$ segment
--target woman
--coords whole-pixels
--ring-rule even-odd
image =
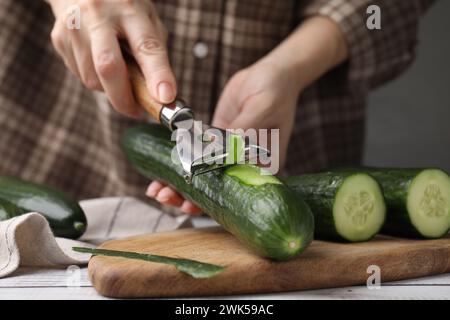
[[[381,29],[371,30],[366,27],[368,0],[290,0],[278,1],[245,0],[184,1],[174,0],[47,0],[49,5],[42,1],[3,0],[0,5],[0,109],[0,155],[0,173],[16,175],[26,179],[52,184],[80,198],[119,195],[142,195],[146,182],[129,167],[120,151],[119,139],[123,129],[132,125],[142,113],[131,93],[127,70],[119,49],[118,38],[127,40],[144,74],[150,94],[161,103],[169,103],[178,94],[193,107],[198,118],[222,128],[280,128],[281,161],[290,175],[332,167],[360,164],[364,137],[365,103],[369,90],[397,76],[413,61],[419,20],[432,1],[428,0],[381,0],[376,3],[381,9]],[[200,211],[194,205],[184,200],[174,191],[158,182],[152,182],[146,193],[163,203],[178,206],[185,212],[194,213]],[[80,28],[67,28],[68,8],[80,10]],[[116,112],[107,106],[104,96],[93,91],[104,91]]]

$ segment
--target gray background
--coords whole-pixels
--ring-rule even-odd
[[[450,172],[450,5],[450,1],[438,1],[422,20],[419,40],[418,57],[412,67],[395,80],[374,91],[370,98],[368,116],[365,157],[365,164],[379,166],[438,166]]]

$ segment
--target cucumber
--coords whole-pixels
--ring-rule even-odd
[[[24,213],[26,211],[18,207],[12,203],[6,200],[2,199],[0,199],[0,221],[6,220],[15,217]]]
[[[450,179],[446,172],[439,169],[430,168],[422,169],[396,169],[364,168],[363,170],[369,173],[376,178],[382,187],[388,210],[387,220],[382,230],[383,233],[395,236],[419,238],[438,238],[447,234],[450,228]]]
[[[48,186],[36,184],[18,179],[14,177],[0,176],[0,198],[2,201],[5,214],[0,214],[0,220],[8,219],[26,212],[37,212],[43,215],[47,220],[55,236],[75,239],[81,236],[84,232],[87,226],[87,221],[83,211],[76,201],[72,200],[66,195],[60,191]]]
[[[312,210],[315,222],[315,237],[319,239],[356,242],[367,241],[379,232],[385,220],[386,208],[381,189],[376,180],[366,173],[347,173],[325,172],[324,173],[310,174],[287,178],[285,181],[288,186],[295,191],[297,195],[305,200]]]
[[[175,143],[170,140],[171,135],[169,131],[158,125],[146,124],[127,130],[123,136],[122,145],[124,152],[131,163],[140,173],[149,178],[163,181],[176,189],[185,197],[197,205],[242,242],[261,256],[277,260],[285,260],[295,257],[307,247],[312,240],[314,226],[312,213],[304,201],[298,197],[285,185],[275,177],[261,173],[258,167],[242,164],[208,172],[194,177],[191,185],[185,181],[181,165],[176,161],[172,161],[171,153]]]

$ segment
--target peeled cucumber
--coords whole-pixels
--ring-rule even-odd
[[[289,188],[277,178],[266,173],[256,166],[243,164],[233,165],[217,170],[194,176],[192,183],[188,184],[184,178],[184,173],[181,165],[172,159],[171,155],[175,144],[170,138],[170,132],[162,126],[148,124],[128,129],[123,136],[122,147],[129,161],[140,173],[149,178],[162,181],[172,186],[186,198],[193,202],[207,213],[228,231],[254,252],[261,256],[277,260],[286,260],[294,258],[306,248],[312,240],[314,227],[313,217],[308,205]],[[233,142],[236,150],[242,149],[239,142]],[[232,163],[237,158],[233,156]]]

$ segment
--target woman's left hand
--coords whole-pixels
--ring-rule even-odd
[[[250,128],[259,129],[280,129],[280,140],[272,143],[279,143],[279,165],[284,164],[288,143],[293,127],[296,103],[300,92],[300,86],[291,78],[290,74],[271,61],[262,60],[259,62],[238,72],[230,79],[221,96],[211,125],[221,128],[230,129],[241,129],[246,130]],[[178,207],[187,214],[198,214],[202,210],[186,200],[173,189],[158,181],[153,181],[147,190],[147,195],[164,204]]]
[[[251,66],[236,73],[228,82],[219,100],[213,120],[213,125],[225,129],[280,129],[278,152],[280,168],[284,165],[290,137],[293,129],[297,100],[302,90],[318,79],[322,75],[347,59],[348,55],[348,48],[344,37],[338,25],[326,17],[316,16],[308,19],[269,54]],[[193,214],[201,211],[197,206],[186,200],[170,187],[158,182],[152,182],[146,194],[165,204],[181,207],[182,211]],[[272,145],[278,141],[271,141]]]
[[[236,73],[228,82],[221,96],[213,118],[212,125],[220,128],[233,129],[279,129],[279,141],[268,141],[272,144],[279,144],[272,150],[271,158],[278,157],[278,163],[281,168],[285,161],[289,141],[293,127],[297,102],[301,89],[299,82],[292,73],[292,71],[284,69],[283,65],[269,58],[265,58],[251,66]],[[279,154],[276,154],[277,148]]]

